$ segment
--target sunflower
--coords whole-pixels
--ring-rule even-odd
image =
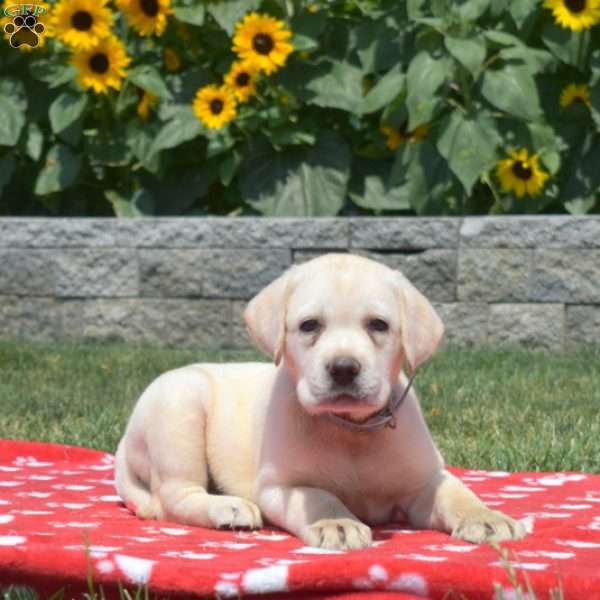
[[[257,76],[257,70],[251,65],[242,61],[238,61],[233,64],[224,79],[225,83],[232,91],[235,97],[238,102],[247,102],[251,96],[255,94],[256,90],[255,84]]]
[[[141,36],[162,35],[166,29],[168,15],[172,13],[171,0],[116,0],[116,4],[125,15],[130,26],[134,28]]]
[[[76,50],[87,50],[93,48],[100,40],[109,36],[112,22],[112,11],[106,7],[107,0],[61,0],[55,7],[52,17],[52,24],[57,38],[65,44]]]
[[[381,126],[380,132],[386,137],[386,144],[389,149],[393,151],[397,149],[401,145],[409,142],[412,143],[417,143],[423,140],[428,134],[431,127],[431,123],[427,123],[417,126],[413,131],[407,131],[407,124],[406,121],[398,128],[394,128],[388,125]]]
[[[227,86],[208,85],[199,89],[193,102],[193,111],[200,121],[207,127],[213,129],[219,129],[232,120],[236,115],[236,104],[234,95]]]
[[[28,26],[28,17],[35,16],[35,24],[33,30],[36,34],[37,45],[32,46],[27,43],[22,43],[17,46],[20,51],[27,52],[44,47],[47,39],[53,37],[53,28],[51,22],[51,7],[47,2],[40,1],[33,5],[28,5],[16,4],[10,0],[6,0],[0,7],[0,29],[4,34],[6,41],[10,43],[15,25],[15,19],[18,19],[17,25],[22,17],[24,25]],[[22,14],[23,6],[26,10],[26,14]],[[7,28],[8,24],[12,25]]]
[[[551,9],[556,23],[562,27],[576,31],[580,31],[591,27],[600,21],[600,0],[544,0],[543,7]]]
[[[549,176],[540,166],[539,161],[539,156],[536,154],[529,155],[528,148],[522,148],[519,150],[509,150],[509,158],[498,161],[496,167],[496,175],[500,183],[502,190],[506,192],[514,192],[518,198],[522,198],[526,194],[533,197],[540,194]]]
[[[257,69],[269,74],[273,73],[285,64],[288,56],[293,50],[293,46],[288,41],[292,34],[289,30],[284,28],[284,22],[267,15],[262,15],[254,12],[245,16],[243,20],[236,24],[236,30],[233,40],[234,45],[233,50],[239,55],[242,60],[247,61]]]
[[[148,120],[151,110],[156,106],[157,102],[157,97],[153,94],[145,90],[139,90],[140,97],[137,108],[137,113],[140,118],[145,121]]]
[[[163,54],[163,62],[165,67],[167,71],[172,72],[176,72],[180,70],[182,63],[181,59],[178,53],[173,49],[169,47],[165,47]]]
[[[575,102],[583,104],[591,109],[590,91],[587,84],[577,84],[571,83],[562,90],[559,101],[562,108],[566,108]]]
[[[95,93],[107,93],[109,87],[116,89],[121,89],[122,79],[126,76],[125,69],[131,61],[122,42],[113,35],[100,41],[91,49],[74,53],[71,63],[78,69],[78,81],[84,89],[92,88]]]

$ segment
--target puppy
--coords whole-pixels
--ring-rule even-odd
[[[524,537],[523,524],[485,506],[463,483],[447,472],[426,425],[408,377],[436,351],[443,334],[443,324],[427,299],[401,274],[374,261],[354,255],[329,254],[291,268],[252,299],[245,312],[246,325],[258,346],[273,357],[275,363],[195,364],[162,374],[144,391],[133,412],[116,455],[116,487],[122,499],[135,508],[137,516],[205,527],[258,528],[266,520],[301,538],[307,545],[332,549],[355,549],[370,546],[372,538],[370,526],[407,520],[413,527],[437,529],[469,542],[496,542]]]

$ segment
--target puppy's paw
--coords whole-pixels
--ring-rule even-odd
[[[255,529],[262,526],[262,518],[259,508],[253,503],[240,497],[232,496],[212,496],[208,510],[208,515],[214,528],[244,528]]]
[[[474,513],[468,515],[456,526],[452,532],[452,536],[459,539],[475,543],[492,543],[520,539],[524,537],[526,533],[523,523],[519,522],[498,511],[494,511],[483,507],[482,509]]]
[[[372,533],[370,528],[366,525],[357,520],[346,518],[339,519],[324,519],[317,521],[306,528],[302,536],[304,542],[311,546],[327,549],[343,550],[350,549],[358,549],[370,546],[372,542]]]

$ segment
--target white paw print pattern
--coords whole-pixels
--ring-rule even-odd
[[[289,533],[272,527],[254,531],[207,530],[173,523],[139,520],[125,508],[115,493],[113,478],[114,461],[112,455],[83,449],[0,441],[0,573],[7,563],[23,575],[38,571],[53,574],[58,580],[84,585],[90,563],[97,585],[120,582],[133,589],[139,584],[178,595],[238,597],[250,594],[294,594],[297,598],[318,590],[394,592],[423,597],[442,598],[450,584],[455,591],[467,597],[493,597],[494,584],[502,580],[504,571],[499,553],[491,547],[468,544],[440,532],[416,530],[401,522],[375,528],[373,547],[355,552],[309,548]],[[529,578],[541,598],[544,590],[556,586],[558,575],[567,573],[563,587],[565,597],[579,597],[575,573],[600,587],[600,477],[571,473],[535,473],[513,474],[502,471],[452,470],[485,501],[523,521],[529,534],[524,540],[507,544],[511,562]]]

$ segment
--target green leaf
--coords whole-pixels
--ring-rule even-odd
[[[392,69],[382,77],[368,93],[364,99],[362,111],[365,115],[379,110],[389,104],[404,90],[406,78],[404,74]]]
[[[314,145],[316,141],[316,135],[311,131],[300,126],[287,123],[285,125],[274,129],[269,132],[270,140],[275,147],[280,147],[292,145]]]
[[[229,36],[233,35],[236,23],[240,21],[247,13],[257,10],[261,3],[261,0],[225,0],[221,1],[207,3],[206,9],[219,25],[226,31]]]
[[[121,88],[117,97],[115,108],[116,114],[120,116],[131,108],[137,105],[140,99],[138,87],[127,81],[125,81]]]
[[[593,196],[589,196],[586,198],[580,198],[573,200],[564,202],[564,205],[568,212],[573,215],[584,215],[588,213],[593,209],[596,204],[596,198]]]
[[[551,127],[543,123],[537,123],[533,122],[528,124],[528,128],[531,138],[532,146],[539,155],[543,163],[549,170],[551,174],[556,174],[560,168],[561,162],[561,150],[560,141]]]
[[[37,123],[33,122],[28,124],[27,130],[26,153],[32,160],[36,161],[40,158],[43,148],[43,143],[44,141],[43,134]]]
[[[207,161],[191,168],[172,168],[167,175],[156,176],[143,172],[139,175],[142,186],[154,198],[154,214],[169,216],[181,215],[206,194],[210,186],[219,175],[214,163]]]
[[[504,31],[492,30],[488,30],[490,31],[485,31],[483,35],[489,40],[496,44],[503,46],[522,46],[523,42],[517,37]]]
[[[449,73],[450,63],[445,59],[434,59],[426,52],[422,51],[412,60],[409,66],[407,76],[408,93],[406,103],[409,116],[408,129],[413,130],[419,125],[430,121],[438,103],[437,91],[444,82]]]
[[[363,74],[360,69],[348,63],[335,61],[329,61],[318,66],[325,71],[323,75],[318,75],[308,82],[306,89],[314,94],[308,101],[322,107],[336,108],[360,115],[362,111],[363,89]]]
[[[87,105],[88,96],[84,94],[75,94],[66,92],[59,95],[51,104],[49,110],[49,119],[53,133],[57,133],[62,131],[76,122],[81,116]]]
[[[20,110],[24,112],[28,109],[28,100],[25,88],[21,80],[10,77],[2,77],[0,80],[0,97],[10,98],[11,102]]]
[[[235,141],[231,135],[228,134],[228,129],[222,130],[212,131],[207,135],[208,139],[207,152],[206,154],[208,158],[215,156],[221,155],[229,151],[234,145]]]
[[[455,111],[443,121],[441,131],[437,143],[437,148],[440,154],[447,160],[450,167],[462,183],[466,191],[470,193],[473,185],[482,174],[490,169],[494,164],[496,155],[495,148],[500,141],[499,135],[495,129],[493,121],[481,114],[475,117],[468,116],[459,111]]]
[[[55,88],[63,85],[68,82],[73,81],[76,75],[76,68],[72,65],[60,63],[55,59],[41,59],[30,63],[29,68],[31,74],[34,79],[41,81],[47,84],[50,89]]]
[[[397,28],[392,28],[383,20],[363,19],[356,29],[356,51],[364,73],[371,73],[383,71],[391,68],[399,63],[400,55],[399,39],[401,35]]]
[[[9,77],[0,79],[0,146],[15,146],[18,141],[26,119],[27,100],[23,84],[18,80]]]
[[[141,165],[151,173],[157,173],[160,167],[160,155],[154,152],[152,147],[155,138],[156,130],[154,124],[150,125],[143,124],[138,121],[131,121],[127,127],[126,142],[128,147]]]
[[[500,58],[505,61],[518,61],[524,63],[529,69],[532,74],[536,74],[550,68],[556,61],[550,52],[541,49],[533,48],[524,45],[520,45],[501,49],[499,53]]]
[[[381,160],[373,160],[363,159],[355,162],[349,189],[350,199],[357,205],[363,208],[376,211],[393,210],[407,210],[411,208],[410,199],[406,187],[390,185],[390,166]]]
[[[307,11],[301,11],[292,18],[290,27],[293,34],[292,43],[295,51],[308,51],[315,50],[319,45],[319,38],[327,24],[327,19],[323,10],[316,13],[311,13]]]
[[[128,73],[127,78],[130,82],[162,99],[168,100],[172,98],[171,94],[160,74],[158,69],[149,65],[142,65],[131,69]]]
[[[419,144],[405,146],[398,155],[392,173],[398,172],[398,163],[406,162],[405,188],[413,208],[418,215],[439,215],[460,214],[460,196],[456,180],[449,168],[447,160],[440,155],[431,141],[426,140]]]
[[[0,145],[11,146],[15,146],[19,139],[21,131],[25,123],[25,114],[14,104],[10,98],[0,96],[0,113],[2,116],[0,119]]]
[[[189,141],[199,136],[205,129],[193,112],[192,107],[182,107],[175,112],[171,120],[166,123],[158,133],[152,145],[152,154],[165,149],[173,148],[187,141]]]
[[[126,135],[124,131],[120,130],[114,130],[112,131],[98,131],[96,135],[87,135],[85,139],[85,153],[91,164],[100,164],[108,166],[122,166],[128,164],[131,158],[131,152],[126,142]]]
[[[0,198],[1,198],[4,187],[9,183],[14,172],[16,168],[16,163],[15,159],[11,156],[5,156],[0,159]]]
[[[538,3],[536,0],[512,0],[509,9],[511,16],[519,28],[521,28],[527,19],[536,11]]]
[[[61,144],[56,144],[50,148],[46,156],[45,164],[38,175],[35,183],[34,192],[39,195],[47,194],[64,190],[74,183],[80,171],[81,165],[81,157],[70,150],[68,146]]]
[[[484,97],[494,106],[517,117],[529,120],[535,120],[541,117],[541,111],[537,89],[533,78],[528,67],[507,65],[498,71],[486,71],[481,90]]]
[[[131,198],[127,198],[120,193],[114,190],[106,190],[104,194],[106,198],[112,205],[116,216],[121,218],[145,216],[154,214],[154,199],[150,193],[144,189],[140,189],[135,192]]]
[[[548,23],[544,28],[542,34],[542,41],[551,52],[555,56],[564,63],[574,66],[583,71],[586,67],[586,59],[590,48],[591,38],[591,31],[587,30],[576,32],[560,27],[552,23]]]
[[[242,166],[240,177],[240,189],[244,199],[262,214],[272,216],[329,216],[337,214],[344,203],[350,171],[351,154],[347,144],[334,133],[327,132],[322,134],[314,148],[303,151],[293,149],[275,153],[271,146],[264,140],[252,146]]]
[[[486,47],[485,38],[479,35],[473,35],[472,37],[463,39],[446,36],[445,41],[446,47],[450,53],[455,58],[470,72],[475,80],[479,75],[486,56]]]
[[[567,162],[561,171],[564,175],[561,181],[560,190],[560,198],[569,212],[573,214],[584,214],[592,209],[596,203],[598,190],[600,186],[600,171],[598,167],[600,160],[600,147],[598,134],[591,134],[585,143],[571,150]]]
[[[205,18],[205,6],[201,4],[191,6],[175,7],[174,12],[175,17],[180,21],[194,25],[201,26],[204,24]]]
[[[238,152],[234,151],[227,156],[220,164],[219,169],[219,176],[221,183],[225,186],[229,186],[235,175],[242,161],[242,155]]]
[[[457,4],[456,9],[461,19],[467,21],[475,21],[483,15],[490,6],[491,0],[468,0],[461,4]]]

